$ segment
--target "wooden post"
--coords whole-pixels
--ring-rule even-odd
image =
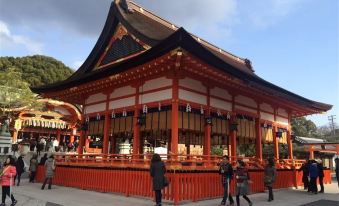
[[[85,131],[81,130],[80,133],[79,143],[78,148],[78,154],[83,154],[83,149],[85,141]]]
[[[289,129],[287,132],[287,136],[288,152],[288,158],[292,160],[293,162],[293,148],[291,136],[291,132]]]
[[[204,121],[205,125],[204,130],[204,143],[203,154],[206,155],[211,155],[211,124],[206,122],[206,119]],[[205,118],[211,118],[210,117],[210,90],[207,86],[207,109],[205,114]]]
[[[310,145],[309,148],[309,158],[310,160],[314,159],[314,150],[313,145]]]
[[[104,132],[103,147],[103,154],[108,154],[109,138],[110,122],[110,114],[109,116],[108,111],[105,112],[104,128]]]
[[[61,137],[61,133],[60,129],[57,129],[56,134],[57,141],[60,143]]]
[[[260,118],[256,118],[255,122],[256,132],[256,158],[257,158],[262,161],[262,135],[261,131]]]
[[[140,125],[138,124],[139,110],[139,106],[140,102],[139,101],[139,94],[140,96],[139,86],[141,85],[137,84],[136,87],[136,94],[135,101],[134,110],[133,133],[133,155],[137,155],[140,154]]]
[[[171,128],[172,132],[171,133],[171,152],[175,155],[179,154],[178,153],[178,129],[179,131],[178,124],[179,105],[179,92],[178,83],[179,85],[178,79],[175,75],[173,80],[172,99],[172,109]]]
[[[230,134],[229,135],[231,139],[231,156],[234,158],[238,157],[237,156],[237,142],[236,140],[237,136],[237,132],[236,130],[232,130],[232,126],[231,125],[236,122],[236,116],[232,116],[231,119],[229,127],[231,129],[229,130]]]
[[[18,132],[15,128],[13,132],[12,143],[16,143],[17,141]]]
[[[275,125],[273,125],[273,138],[274,154],[274,158],[277,160],[279,160],[279,143],[276,135],[277,131],[277,126]]]

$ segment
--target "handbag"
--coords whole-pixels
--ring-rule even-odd
[[[264,179],[264,183],[267,184],[273,183],[272,182],[272,177],[270,176],[265,176]]]
[[[169,185],[169,181],[167,177],[164,177],[163,185],[164,187],[168,187]]]

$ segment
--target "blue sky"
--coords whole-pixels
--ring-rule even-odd
[[[339,120],[339,62],[338,19],[339,1],[331,0],[207,0],[173,0],[169,1],[153,0],[134,0],[139,4],[148,9],[212,43],[241,57],[250,58],[257,74],[263,78],[279,86],[310,99],[334,105],[333,109],[326,114],[314,115],[308,117],[320,126],[328,123],[327,115],[336,115]],[[39,54],[51,56],[62,61],[72,68],[77,69],[87,56],[94,45],[103,27],[111,0],[94,1],[90,0],[33,0],[29,1],[21,0],[0,0],[0,56],[21,56]]]

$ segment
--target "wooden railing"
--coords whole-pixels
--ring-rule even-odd
[[[154,193],[152,190],[152,181],[148,169],[122,168],[96,168],[81,166],[67,166],[57,165],[53,183],[59,185],[103,192],[110,192],[119,193],[128,196],[141,196],[154,199]],[[217,171],[205,171],[177,170],[167,170],[166,176],[168,177],[170,184],[163,191],[163,198],[174,203],[176,206],[179,202],[186,201],[196,201],[213,198],[221,197],[223,193],[221,178]],[[302,173],[296,170],[282,169],[278,169],[277,178],[273,188],[286,188],[302,185]],[[263,192],[265,188],[263,180],[264,174],[264,170],[249,170],[250,178],[254,183],[249,185],[251,193]],[[39,165],[36,178],[38,182],[42,182],[44,178],[44,167]],[[324,184],[331,183],[330,170],[325,170]],[[234,179],[230,186],[231,193],[234,195],[235,183]]]
[[[62,154],[58,153],[54,155],[58,165],[72,165],[92,167],[104,167],[137,168],[144,169],[149,168],[152,156],[151,154],[140,154],[136,155],[130,154],[129,155],[123,154],[111,154],[107,155],[103,154]],[[201,170],[217,170],[222,159],[222,156],[204,155],[177,155],[169,154],[167,155],[160,155],[162,159],[165,162],[167,169]],[[235,168],[236,164],[236,160],[241,159],[245,162],[248,168],[253,169],[264,169],[264,162],[256,158],[252,157],[230,157],[230,161]]]

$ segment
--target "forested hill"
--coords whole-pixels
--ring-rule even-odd
[[[40,55],[33,55],[35,56],[17,57],[0,57],[0,71],[5,71],[10,68],[15,68],[17,71],[22,73],[22,79],[26,80],[32,87],[49,84],[63,80],[69,77],[73,72],[71,69],[61,62],[51,57],[44,56]]]

